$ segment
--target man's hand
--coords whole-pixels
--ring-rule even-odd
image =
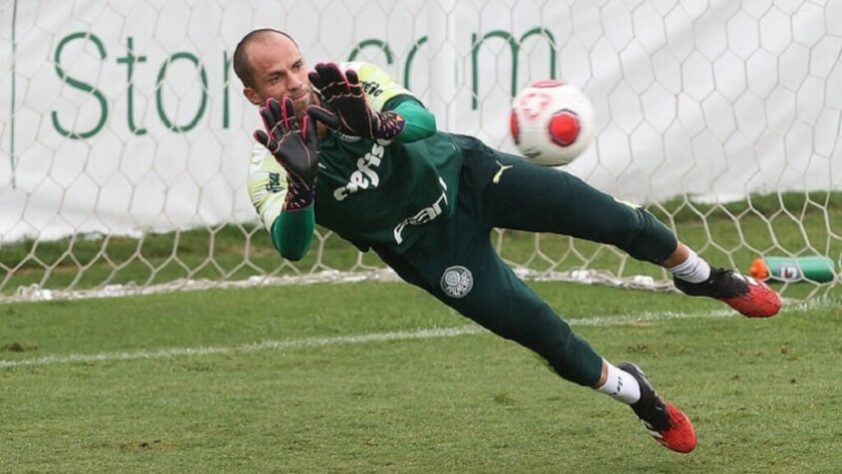
[[[275,158],[287,172],[289,186],[285,209],[298,209],[309,206],[314,200],[316,175],[318,170],[319,152],[319,137],[315,126],[316,120],[324,122],[328,126],[337,127],[337,120],[334,114],[322,108],[313,106],[309,107],[301,122],[294,116],[293,101],[285,96],[282,103],[273,98],[267,99],[264,106],[259,109],[266,130],[256,130],[253,137],[271,152]]]
[[[372,110],[368,104],[358,77],[355,71],[349,70],[344,73],[333,63],[319,63],[308,75],[311,84],[320,91],[325,103],[334,111],[339,120],[338,130],[348,135],[358,136],[385,142],[391,141],[401,133],[405,125],[404,118],[394,112],[379,113]]]

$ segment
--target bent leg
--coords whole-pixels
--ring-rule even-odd
[[[475,242],[470,254],[458,259],[439,258],[435,255],[423,256],[424,263],[419,265],[417,261],[410,263],[404,257],[381,253],[381,257],[405,280],[424,289],[449,306],[497,335],[516,342],[540,355],[562,378],[586,387],[594,387],[600,379],[602,367],[602,359],[588,343],[573,333],[568,324],[562,319],[509,269],[493,249],[489,239],[484,242]]]
[[[493,201],[491,220],[491,226],[537,232],[551,232],[602,243],[615,245],[637,259],[661,265],[676,251],[678,242],[673,232],[642,207],[619,201],[611,196],[596,189],[574,176],[560,170],[536,166],[517,157],[496,152],[496,159],[504,166],[512,166],[502,173],[497,181],[489,184],[486,190],[487,198]]]

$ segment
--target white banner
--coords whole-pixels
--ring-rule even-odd
[[[725,0],[702,2],[552,2],[485,0],[394,1],[320,0],[274,2],[154,0],[4,0],[0,17],[0,153],[0,244],[27,237],[49,239],[79,233],[134,234],[256,219],[244,188],[252,130],[258,126],[256,110],[241,96],[242,87],[230,64],[238,39],[256,27],[275,27],[293,35],[311,66],[319,61],[356,59],[376,62],[408,86],[436,113],[441,129],[478,136],[494,147],[515,151],[508,135],[509,102],[514,91],[530,82],[554,76],[580,86],[594,101],[599,136],[589,150],[567,169],[620,198],[647,203],[685,194],[694,199],[728,201],[753,193],[842,189],[842,147],[838,147],[842,114],[842,0],[829,0],[822,8],[804,0],[771,7]]]

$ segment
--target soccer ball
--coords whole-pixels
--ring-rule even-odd
[[[544,80],[533,83],[519,92],[513,101],[510,118],[510,128],[511,134],[519,150],[534,163],[545,166],[557,166],[569,164],[583,152],[593,139],[593,108],[589,99],[575,86],[556,80]]]

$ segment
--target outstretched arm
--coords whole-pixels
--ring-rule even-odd
[[[392,110],[403,117],[405,121],[404,129],[401,134],[396,137],[396,141],[406,143],[416,141],[433,135],[436,131],[436,120],[434,115],[430,112],[419,102],[414,98],[410,96],[400,96],[392,100],[396,102],[405,97],[407,99],[399,102]],[[391,103],[391,102],[386,104],[387,111]]]
[[[308,206],[295,211],[284,209],[289,192],[287,173],[263,147],[258,145],[254,151],[248,175],[248,183],[249,197],[270,235],[274,247],[284,258],[294,261],[299,260],[305,256],[310,246],[315,225],[314,205]]]
[[[405,88],[397,83],[385,72],[374,64],[366,63],[319,63],[309,75],[310,81],[319,91],[325,104],[339,116],[339,131],[346,134],[384,141],[411,142],[431,136],[436,130],[435,116],[431,113]]]
[[[392,111],[379,112],[370,106],[364,92],[364,85],[360,80],[357,72],[352,69],[343,72],[335,63],[318,63],[308,75],[311,84],[318,89],[325,104],[335,113],[338,120],[338,130],[343,134],[377,140],[384,144],[392,141],[401,133],[405,125],[404,118]]]
[[[250,189],[253,202],[269,228],[275,246],[284,258],[299,261],[308,251],[315,225],[314,209],[316,177],[320,151],[314,120],[319,120],[335,127],[335,117],[329,111],[312,106],[300,122],[295,117],[292,107],[292,101],[287,98],[280,102],[270,98],[259,111],[266,129],[254,132],[255,139],[272,154],[278,166],[266,165],[258,161],[257,171],[251,173],[259,178],[257,184]],[[260,173],[266,174],[267,178],[261,190]],[[285,180],[286,186],[282,186],[281,179]]]
[[[301,260],[309,251],[315,227],[315,214],[312,206],[293,212],[283,212],[273,221],[271,232],[273,244],[283,258],[293,261]]]

